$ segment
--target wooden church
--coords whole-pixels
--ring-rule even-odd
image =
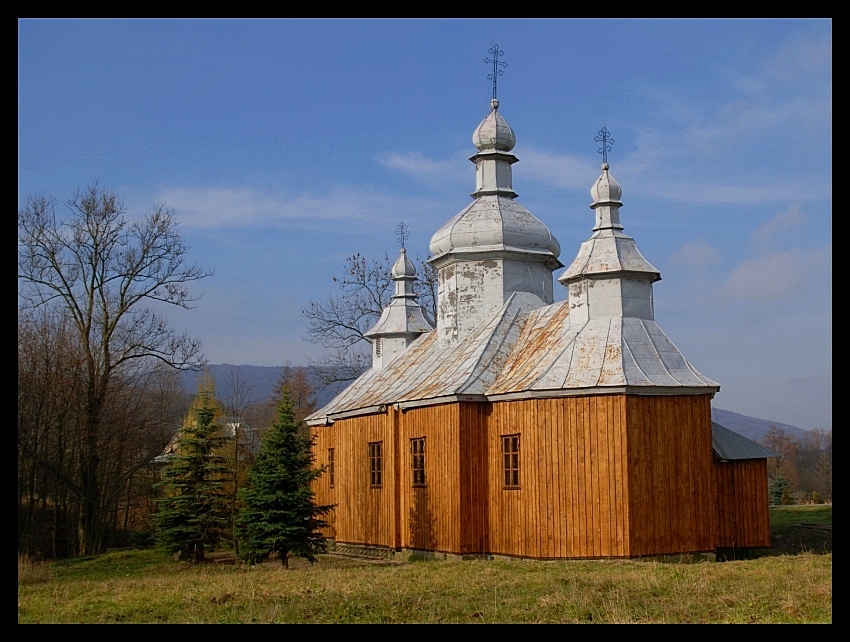
[[[336,505],[327,534],[341,549],[390,556],[412,552],[458,555],[500,555],[530,558],[626,558],[675,554],[714,553],[718,548],[770,546],[766,461],[774,453],[711,422],[711,402],[720,385],[695,369],[656,323],[652,286],[662,276],[641,254],[621,223],[622,190],[604,161],[592,191],[593,232],[566,269],[559,260],[560,246],[545,224],[518,203],[512,187],[515,135],[492,99],[490,112],[474,131],[476,186],[471,203],[434,233],[429,248],[439,278],[436,329],[426,321],[412,291],[416,273],[403,248],[392,270],[396,293],[368,335],[373,345],[373,366],[307,421],[315,437],[316,462],[328,470],[316,483],[317,502]],[[569,298],[554,303],[554,272]]]

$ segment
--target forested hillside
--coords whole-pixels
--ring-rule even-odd
[[[250,399],[251,403],[268,401],[273,398],[276,383],[284,369],[284,366],[272,367],[247,365],[213,364],[208,367],[210,374],[215,378],[217,394],[225,399],[232,389],[234,380],[250,388]],[[781,429],[787,434],[799,439],[807,435],[807,431],[792,425],[772,420],[753,417],[714,407],[712,419],[727,428],[755,441],[762,441],[773,426]],[[347,384],[337,384],[326,388],[322,388],[317,377],[311,376],[312,382],[316,389],[315,398],[316,407],[320,407],[332,399]],[[182,377],[187,393],[196,393],[199,373],[185,372]],[[310,368],[306,367],[307,372],[310,373]]]

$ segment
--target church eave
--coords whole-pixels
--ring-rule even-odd
[[[466,246],[454,248],[438,255],[432,257],[428,260],[434,267],[438,268],[460,262],[472,260],[505,259],[512,260],[532,260],[545,263],[553,270],[565,266],[546,248],[522,248],[501,244],[496,245]]]
[[[486,400],[490,402],[503,401],[511,401],[525,399],[552,398],[605,395],[666,396],[690,396],[711,394],[712,398],[719,391],[719,387],[665,387],[646,385],[648,386],[594,386],[579,388],[570,388],[539,390],[527,390],[487,395]]]

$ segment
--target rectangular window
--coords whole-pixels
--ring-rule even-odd
[[[425,438],[413,438],[411,442],[412,468],[413,476],[413,486],[426,486],[425,471]]]
[[[519,488],[520,484],[519,479],[519,434],[502,436],[502,444],[504,479],[504,488]]]
[[[382,442],[371,442],[369,445],[370,471],[370,485],[374,487],[378,487],[382,486]]]
[[[335,487],[335,469],[334,448],[328,448],[328,465],[329,483],[330,487]]]

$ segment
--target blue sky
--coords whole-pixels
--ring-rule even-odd
[[[832,20],[822,19],[677,20],[593,19],[351,19],[22,20],[18,21],[18,208],[30,194],[47,193],[62,202],[93,181],[122,195],[132,217],[162,202],[175,210],[195,262],[216,272],[193,289],[201,297],[194,310],[169,312],[172,325],[202,339],[209,362],[275,366],[318,359],[323,349],[304,340],[307,324],[300,310],[331,293],[348,255],[396,256],[395,227],[402,219],[409,228],[408,253],[425,257],[432,233],[469,203],[474,184],[472,132],[489,111],[488,49],[498,43],[506,63],[498,87],[500,111],[516,132],[514,183],[520,202],[547,225],[562,245],[561,261],[569,265],[593,226],[589,190],[600,171],[596,133],[605,125],[615,140],[608,162],[623,191],[622,223],[645,257],[663,273],[655,288],[656,321],[698,370],[721,383],[716,407],[806,428],[832,428]],[[566,289],[555,284],[556,299],[566,298]]]

